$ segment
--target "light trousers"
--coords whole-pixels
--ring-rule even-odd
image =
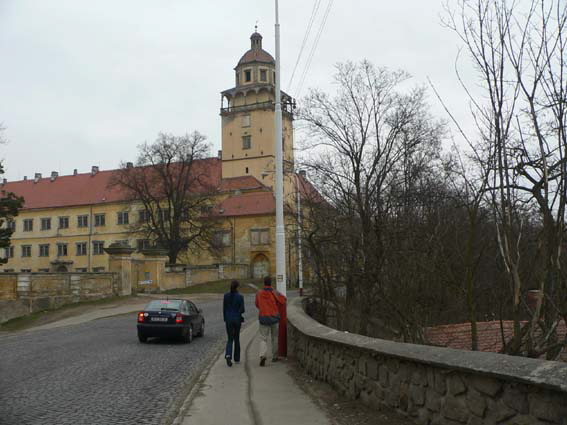
[[[267,351],[268,340],[271,340],[272,358],[277,357],[278,353],[278,323],[271,325],[262,325],[261,323],[259,328],[260,334],[260,342],[259,355],[262,359],[262,357],[266,357]]]

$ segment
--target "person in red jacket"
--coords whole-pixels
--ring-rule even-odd
[[[272,357],[272,361],[278,361],[277,353],[278,353],[278,325],[280,318],[278,304],[285,304],[285,296],[279,293],[272,288],[272,278],[268,276],[264,278],[264,288],[257,292],[255,302],[256,306],[259,310],[260,334],[260,366],[265,366],[267,350],[267,340],[271,339]]]

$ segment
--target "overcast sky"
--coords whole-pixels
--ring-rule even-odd
[[[197,130],[207,135],[215,153],[221,144],[220,92],[234,85],[233,67],[250,46],[249,38],[257,21],[264,38],[264,48],[274,55],[274,2],[270,0],[213,0],[208,2],[187,0],[0,0],[0,120],[6,128],[4,135],[10,142],[0,148],[0,157],[4,159],[7,179],[16,181],[40,171],[45,176],[56,170],[62,175],[71,174],[74,168],[86,173],[93,164],[105,169],[117,168],[120,161],[135,161],[137,144],[154,139],[159,131],[180,134]],[[305,95],[310,87],[329,88],[334,64],[339,61],[368,59],[376,65],[403,69],[411,73],[415,84],[425,84],[427,76],[432,79],[447,102],[462,119],[466,119],[466,100],[455,78],[454,63],[460,41],[440,23],[443,0],[378,1],[374,0],[335,0],[300,94]],[[301,62],[292,86],[287,86],[316,0],[280,0],[280,17],[282,28],[282,88],[295,97],[305,60]],[[322,0],[303,58],[307,57],[329,0]],[[431,94],[432,109],[441,117],[444,112]]]

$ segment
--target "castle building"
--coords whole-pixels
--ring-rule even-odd
[[[275,88],[275,59],[262,48],[262,36],[255,31],[250,38],[252,47],[243,55],[235,68],[235,86],[221,93],[222,149],[216,157],[199,160],[198,167],[216,189],[215,202],[216,219],[220,226],[221,249],[213,254],[207,250],[188,252],[178,260],[192,266],[219,264],[249,265],[250,277],[262,277],[268,274],[275,274],[275,202],[273,193],[275,169],[275,123],[274,110]],[[102,272],[108,270],[108,256],[103,249],[116,242],[143,250],[149,242],[132,233],[129,225],[143,219],[143,208],[130,200],[120,189],[109,184],[116,170],[104,171],[93,165],[91,172],[60,176],[54,171],[48,178],[37,173],[33,179],[3,183],[1,189],[24,197],[26,203],[10,226],[14,227],[11,245],[5,252],[8,262],[2,266],[4,272]],[[284,169],[286,173],[284,187],[285,199],[292,203],[298,191],[314,191],[313,187],[301,175],[293,173],[293,99],[282,91]],[[290,223],[287,248],[289,281],[297,278],[295,247],[295,231]]]

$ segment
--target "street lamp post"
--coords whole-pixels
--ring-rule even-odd
[[[275,5],[276,21],[275,25],[276,57],[276,77],[275,100],[275,159],[276,165],[275,188],[276,212],[276,281],[277,289],[281,294],[286,295],[285,234],[283,207],[283,158],[282,135],[282,117],[281,94],[281,77],[280,54],[280,35],[279,12],[279,1],[275,0]]]

